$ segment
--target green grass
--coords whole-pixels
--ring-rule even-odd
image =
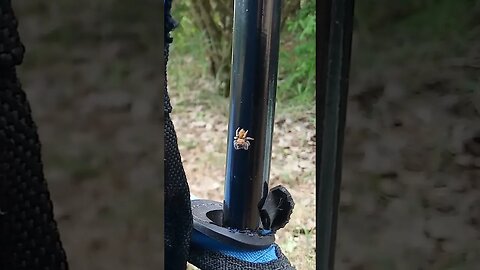
[[[302,14],[304,20],[289,24],[286,30],[281,34],[281,42],[279,64],[279,72],[277,86],[277,113],[287,112],[300,112],[314,109],[315,97],[315,18],[310,9],[308,14]],[[218,95],[219,84],[209,73],[209,62],[206,56],[206,46],[202,31],[197,29],[187,15],[187,11],[181,9],[173,15],[179,19],[180,26],[172,33],[174,40],[171,49],[171,56],[169,66],[169,76],[170,88],[175,90],[178,95],[195,96],[197,102],[215,106],[222,105],[222,112],[228,112],[228,100]]]

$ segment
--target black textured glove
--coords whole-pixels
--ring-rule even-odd
[[[12,9],[10,0],[1,0],[0,5],[0,269],[11,270],[64,270],[68,268],[64,251],[53,215],[53,209],[43,171],[41,156],[41,149],[36,127],[32,119],[30,106],[18,80],[16,73],[16,66],[22,63],[24,51],[24,47],[20,41],[17,29],[17,22]]]
[[[172,110],[167,90],[167,86],[165,86],[164,95],[165,131],[165,231],[165,263],[166,269],[179,270],[186,269],[192,225],[192,218],[188,184],[182,164],[181,157],[179,152],[176,134],[172,121],[169,115]],[[165,50],[164,54],[167,63],[169,50],[168,45],[172,40],[169,34],[171,30],[175,27],[175,23],[170,14],[171,4],[171,0],[165,1]]]
[[[201,269],[210,270],[222,270],[226,269],[233,270],[241,270],[245,269],[254,270],[295,270],[295,269],[284,255],[279,247],[275,243],[269,248],[259,252],[252,251],[248,252],[249,251],[227,250],[229,251],[207,249],[201,245],[193,245],[189,261],[194,265]],[[276,257],[275,259],[271,258],[268,262],[257,262],[261,259],[264,260],[268,257],[272,257],[270,253],[274,253]]]

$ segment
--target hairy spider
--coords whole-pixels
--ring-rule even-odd
[[[247,151],[250,145],[249,139],[250,140],[254,140],[253,138],[249,137],[247,137],[248,131],[249,130],[240,129],[240,126],[236,131],[236,135],[234,138],[234,148],[237,150],[243,149]]]

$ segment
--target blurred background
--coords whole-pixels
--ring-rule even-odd
[[[368,270],[405,269],[477,269],[480,261],[480,5],[474,0],[406,0],[400,1],[358,0],[356,4],[350,92],[344,153],[344,167],[337,242],[336,269]],[[160,149],[158,111],[161,91],[158,16],[158,1],[108,0],[63,0],[53,3],[19,0],[14,3],[20,23],[20,32],[28,50],[19,74],[31,103],[42,141],[45,167],[63,240],[73,269],[156,269],[160,263],[157,254],[163,244],[158,233],[158,181],[162,172],[158,166]],[[222,199],[226,143],[232,10],[230,1],[174,1],[174,15],[180,24],[174,34],[169,67],[169,83],[174,109],[173,116],[191,189],[197,196],[217,200]],[[315,0],[285,1],[281,48],[271,178],[271,185],[286,185],[297,202],[290,224],[277,235],[280,246],[298,269],[315,269],[315,65]]]
[[[88,0],[84,1],[62,0],[53,2],[18,0],[13,2],[18,20],[21,38],[26,47],[25,59],[19,70],[19,76],[32,107],[34,119],[38,125],[46,176],[54,203],[55,214],[71,268],[80,270],[161,269],[163,244],[160,226],[163,216],[159,211],[163,192],[159,185],[164,170],[160,167],[162,139],[160,113],[163,90],[159,66],[162,66],[162,43],[160,13],[161,3],[156,0],[137,1],[131,0]]]
[[[480,262],[480,44],[480,2],[467,0],[410,0],[394,1],[360,0],[356,4],[356,17],[351,72],[351,80],[344,152],[344,164],[337,246],[337,269],[430,269],[434,270],[477,269]]]

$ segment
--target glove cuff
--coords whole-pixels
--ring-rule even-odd
[[[254,269],[263,270],[295,270],[296,268],[291,265],[289,261],[282,252],[278,245],[274,244],[275,249],[278,259],[267,263],[255,263],[243,261],[239,259],[223,254],[217,251],[195,248],[197,247],[192,247],[190,253],[189,262],[201,269],[217,270],[230,269],[247,269],[256,270]]]

